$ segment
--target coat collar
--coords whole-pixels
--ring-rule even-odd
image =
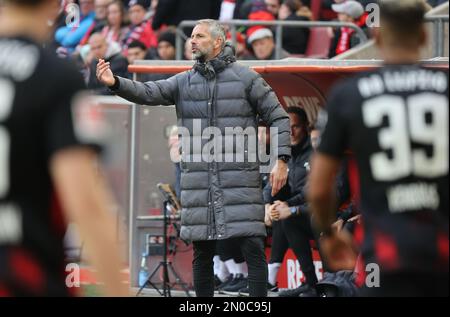
[[[235,49],[230,42],[226,42],[224,48],[220,54],[215,58],[207,62],[203,62],[198,60],[194,65],[194,70],[198,72],[203,76],[208,79],[213,79],[217,74],[221,72],[230,64],[236,61],[235,53]]]

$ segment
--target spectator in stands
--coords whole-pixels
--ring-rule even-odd
[[[147,56],[147,50],[145,46],[142,42],[138,41],[135,41],[131,42],[128,48],[127,60],[130,65],[134,63],[134,61],[139,60],[145,60]]]
[[[248,15],[250,14],[254,0],[236,0],[236,3],[233,15],[233,19],[248,19]]]
[[[130,21],[130,26],[129,30],[124,39],[122,43],[122,47],[124,55],[128,55],[127,54],[128,45],[133,41],[138,40],[142,42],[148,48],[157,46],[157,36],[153,30],[150,21],[146,20],[147,11],[150,5],[149,0],[130,0],[129,4],[129,8],[128,12]]]
[[[264,1],[267,9],[275,18],[279,18],[279,12],[282,2],[281,0],[266,0]]]
[[[359,44],[360,40],[355,30],[351,28],[347,27],[341,27],[334,30],[334,37],[330,49],[329,56],[330,58],[343,53],[348,50]],[[332,5],[332,9],[338,14],[338,20],[341,22],[347,22],[357,24],[357,25],[361,23],[360,20],[365,12],[363,6],[358,2],[353,0],[349,0],[342,3]],[[361,26],[365,25],[365,20],[362,24]]]
[[[287,51],[290,54],[305,54],[308,42],[310,32],[309,28],[301,27],[297,28],[293,27],[284,27],[283,30],[282,41],[283,49]],[[289,21],[308,21],[311,19],[305,16],[300,16],[296,13],[303,7],[301,0],[284,0],[280,8],[278,16],[280,20]]]
[[[235,45],[236,49],[236,58],[239,59],[243,59],[250,54],[247,49],[246,40],[244,36],[241,32],[236,32],[236,41]],[[227,32],[227,40],[231,41],[232,40],[232,36],[231,32]]]
[[[79,44],[80,45],[85,45],[88,41],[91,35],[98,32],[102,31],[102,30],[107,24],[107,8],[109,4],[110,4],[112,0],[94,0],[95,8],[95,15],[94,22],[93,22],[88,30],[83,37]]]
[[[175,37],[175,31],[173,30],[168,30],[161,33],[158,38],[158,48],[157,46],[158,57],[162,60],[175,60],[176,56]]]
[[[232,20],[236,4],[235,0],[223,0],[221,6],[219,21],[225,21]]]
[[[161,33],[158,38],[158,44],[156,54],[154,53],[152,49],[147,50],[144,56],[142,56],[142,52],[139,54],[140,59],[158,59],[166,61],[175,60],[176,56],[175,39],[175,34],[173,30],[169,29]],[[155,81],[170,78],[173,74],[157,73],[149,73],[145,74],[140,74],[138,78],[142,81]],[[140,44],[138,48],[133,49],[134,51],[141,50]],[[132,73],[128,78],[132,79]]]
[[[90,37],[89,42],[90,50],[93,57],[91,64],[90,71],[90,75],[88,85],[88,89],[93,89],[102,94],[108,94],[108,90],[102,85],[98,82],[95,75],[96,73],[96,66],[99,60],[102,59],[110,63],[111,69],[114,69],[114,72],[122,76],[127,77],[128,73],[128,61],[121,53],[120,45],[115,42],[107,42],[105,37],[100,33],[95,33]]]
[[[274,42],[273,34],[271,30],[266,28],[260,28],[250,34],[248,38],[248,42],[251,46],[252,52],[253,50],[253,55],[245,57],[245,59],[266,60],[272,60],[276,59],[275,40]],[[282,50],[280,58],[285,58],[289,56],[289,55],[286,51]]]
[[[206,1],[202,0],[159,0],[154,17],[153,18],[152,26],[154,30],[159,30],[163,24],[170,26],[178,26],[179,23],[184,20],[195,20],[206,19],[208,18],[218,20],[220,13],[222,0],[210,0]],[[184,29],[185,35],[191,35],[192,27]]]
[[[145,45],[141,42],[136,40],[130,43],[128,47],[128,51],[127,58],[129,65],[133,65],[136,60],[151,60],[156,58],[155,54],[149,49],[147,49]],[[151,73],[152,74],[138,74],[138,79],[142,81],[147,81],[152,79],[155,80],[164,79],[168,77],[167,74],[160,75]],[[127,78],[132,79],[134,74],[129,72]]]
[[[129,30],[125,23],[125,10],[123,4],[120,0],[115,0],[110,3],[107,7],[107,23],[101,31],[101,32],[105,37],[108,42],[113,42],[122,43],[125,37]]]
[[[61,27],[55,31],[55,39],[68,54],[72,53],[93,24],[95,19],[94,0],[79,0],[80,12],[80,20],[78,26],[76,23]]]

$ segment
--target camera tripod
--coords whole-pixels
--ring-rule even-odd
[[[176,282],[174,283],[181,286],[188,297],[190,297],[189,289],[187,287],[185,282],[181,278],[178,274],[173,267],[171,262],[168,261],[167,256],[168,251],[167,244],[168,237],[167,232],[167,227],[169,223],[169,217],[167,214],[167,210],[170,202],[166,200],[163,203],[163,218],[162,216],[163,224],[163,258],[162,260],[149,276],[143,285],[141,286],[136,295],[137,296],[141,293],[144,288],[148,285],[152,286],[161,296],[166,297],[171,297],[171,288],[172,288],[169,277],[169,270],[174,275]],[[162,286],[162,290],[160,289],[151,281],[152,279],[161,268],[163,276]]]

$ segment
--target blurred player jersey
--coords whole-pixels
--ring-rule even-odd
[[[80,93],[84,88],[83,80],[77,70],[69,64],[43,49],[39,45],[28,39],[27,38],[0,38],[0,296],[16,295],[31,296],[59,296],[70,295],[70,291],[65,287],[65,271],[63,239],[66,229],[66,222],[59,206],[50,175],[49,167],[52,156],[61,150],[76,146],[88,146],[98,150],[100,119],[80,101]]]
[[[449,110],[448,99],[448,72],[412,65],[388,65],[378,70],[362,74],[347,80],[335,87],[331,94],[323,120],[325,126],[319,148],[321,153],[341,158],[347,148],[354,153],[359,172],[360,194],[360,208],[363,216],[364,232],[362,255],[366,263],[378,263],[382,272],[442,272],[448,274],[449,240],[448,155]]]

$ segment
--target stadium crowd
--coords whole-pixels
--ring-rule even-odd
[[[88,87],[102,94],[107,93],[106,89],[102,89],[95,77],[95,66],[100,58],[111,63],[113,72],[119,75],[132,78],[126,67],[137,59],[156,60],[176,60],[176,28],[182,20],[217,19],[223,22],[234,19],[274,21],[322,21],[333,20],[353,23],[362,28],[366,35],[370,37],[366,24],[370,11],[367,5],[377,1],[359,0],[223,0],[179,0],[175,1],[161,0],[61,0],[61,4],[59,16],[54,25],[54,37],[50,47],[61,57],[75,59]],[[284,27],[282,34],[282,49],[280,58],[292,57],[331,58],[342,53],[359,44],[360,39],[354,29],[344,27],[332,29],[326,28]],[[246,60],[275,60],[276,42],[274,28],[262,26],[243,27],[238,27],[235,46],[237,59]],[[191,60],[189,39],[192,28],[184,30],[185,51],[182,55],[184,59]],[[428,1],[430,5],[438,5],[444,1]],[[164,77],[146,78],[153,81]],[[231,32],[226,35],[231,40]]]

